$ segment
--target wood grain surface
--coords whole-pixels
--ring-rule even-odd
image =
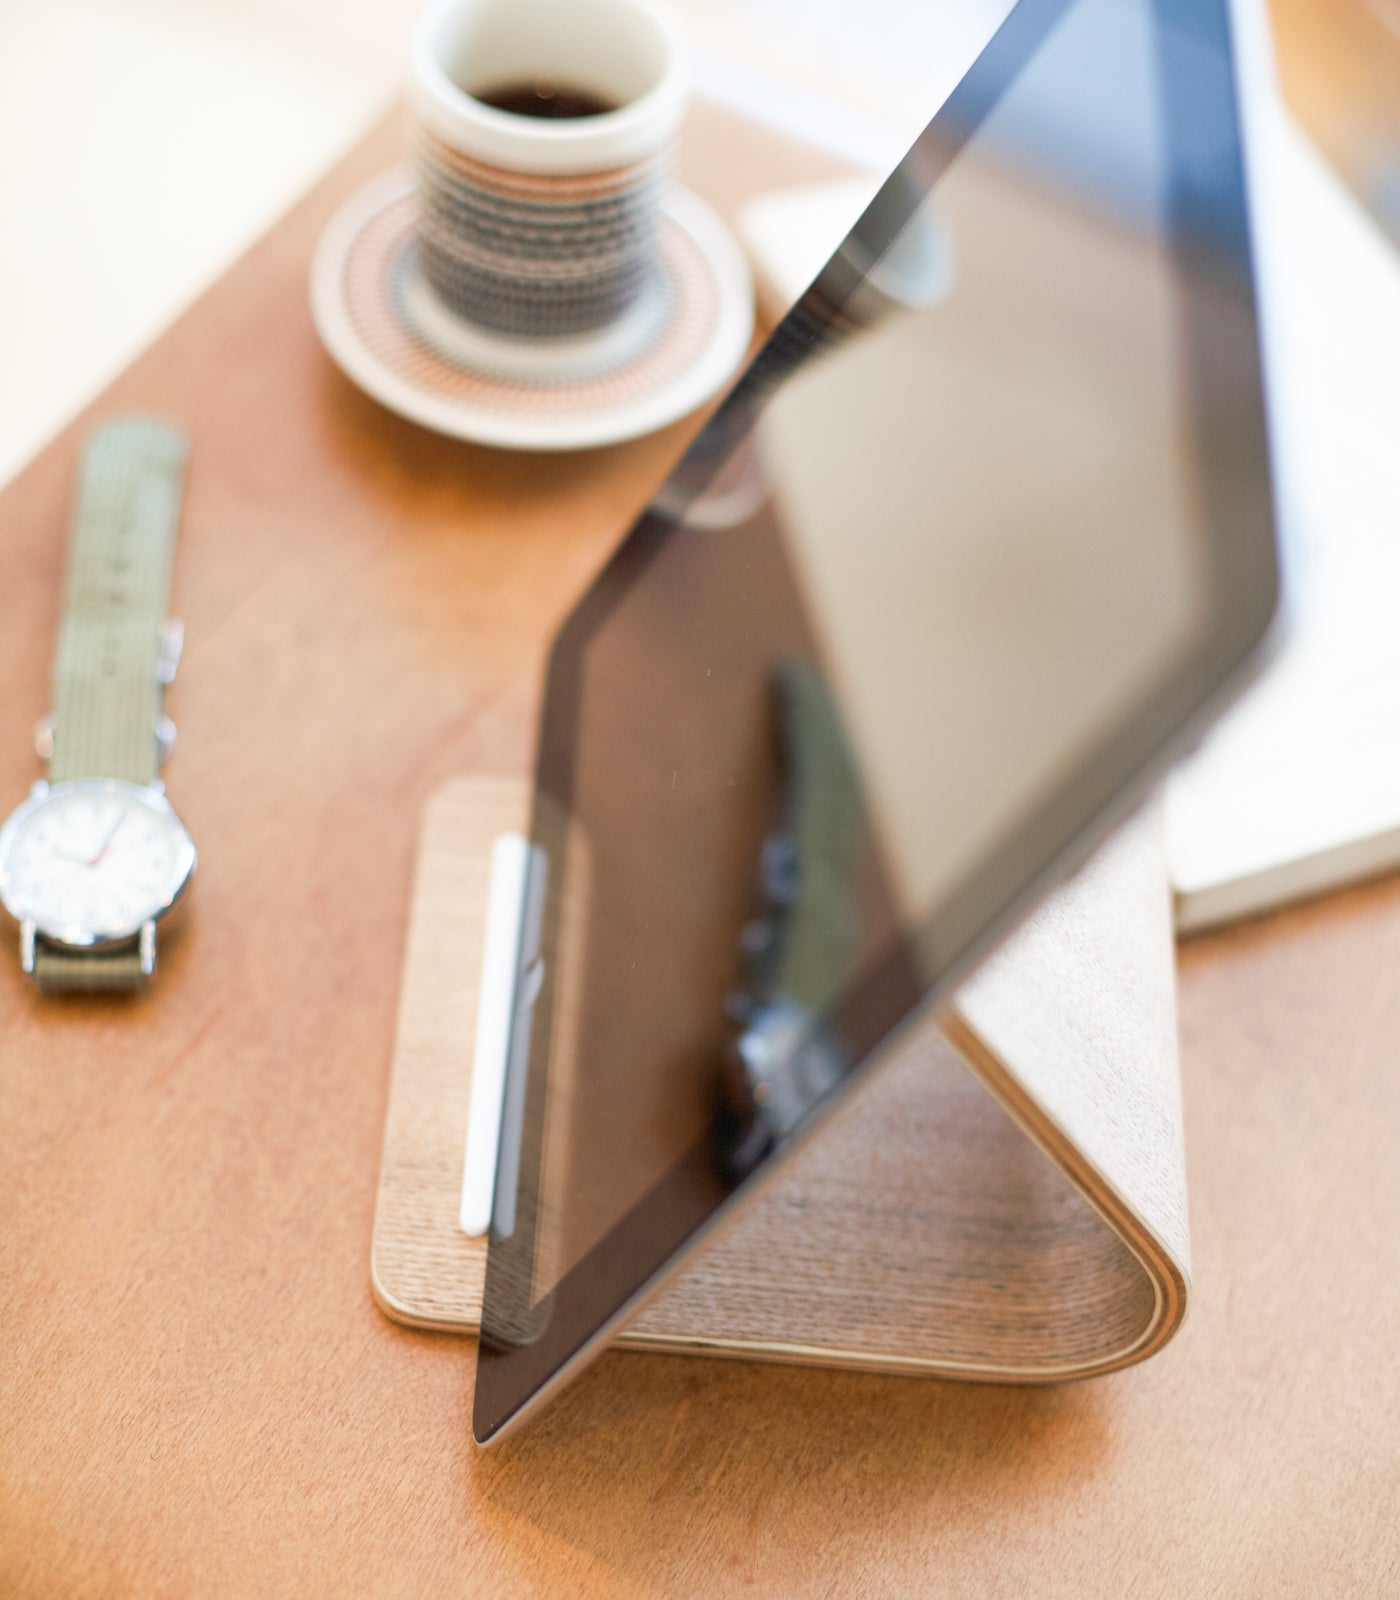
[[[445,443],[386,417],[338,376],[314,340],[304,290],[311,245],[334,204],[398,154],[397,117],[292,214],[0,497],[0,790],[19,799],[37,772],[28,733],[46,706],[70,489],[83,428],[130,407],[165,411],[191,428],[194,454],[175,588],[189,643],[169,708],[183,731],[166,778],[203,851],[191,912],[148,998],[67,1005],[34,996],[11,962],[0,963],[0,1594],[18,1600],[305,1596],[1158,1595],[1388,1595],[1400,1590],[1400,1281],[1391,1269],[1400,1204],[1400,886],[1389,882],[1193,945],[1184,959],[1181,1011],[1196,1300],[1183,1334],[1154,1362],[1088,1384],[1030,1391],[628,1353],[610,1354],[518,1440],[482,1456],[469,1443],[470,1351],[460,1340],[396,1328],[373,1305],[366,1268],[416,822],[429,790],[453,771],[524,771],[545,636],[689,436],[687,426],[612,453],[540,461]],[[743,123],[696,112],[686,159],[693,183],[727,209],[745,191],[819,172],[822,162]]]
[[[1171,919],[1157,808],[1124,829],[1049,899],[962,994],[948,1023],[962,1050],[953,1049],[930,1014],[902,1033],[865,1087],[828,1121],[714,1243],[688,1262],[618,1338],[619,1345],[984,1380],[1042,1381],[1108,1370],[1157,1352],[1181,1325],[1189,1265],[1174,1012]],[[372,1246],[372,1283],[387,1313],[413,1326],[474,1332],[480,1324],[487,1241],[463,1235],[458,1220],[491,852],[496,835],[526,825],[528,785],[481,774],[447,780],[425,806],[405,952]],[[550,960],[576,971],[583,918],[572,940],[562,935]],[[569,1115],[566,1138],[580,1138],[577,1114]],[[590,1082],[587,1099],[610,1098]],[[568,1080],[567,1061],[550,1074]]]

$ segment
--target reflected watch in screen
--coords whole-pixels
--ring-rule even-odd
[[[893,1031],[940,999],[1212,707],[1269,630],[1278,592],[1261,365],[1237,100],[1236,8],[1221,0],[1021,0],[819,276],[775,332],[563,627],[549,658],[536,774],[532,866],[545,911],[533,983],[520,985],[474,1402],[477,1439],[495,1438],[573,1371],[862,1074]]]

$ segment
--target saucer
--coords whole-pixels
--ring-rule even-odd
[[[737,244],[710,208],[688,191],[675,188],[664,201],[654,272],[637,301],[619,321],[593,334],[546,340],[513,339],[467,323],[440,301],[418,265],[418,192],[407,167],[384,174],[355,194],[328,225],[317,248],[311,272],[311,302],[317,332],[330,355],[353,382],[395,413],[444,435],[502,447],[543,451],[589,448],[636,438],[683,417],[718,392],[744,359],[753,327],[753,296],[748,270]]]

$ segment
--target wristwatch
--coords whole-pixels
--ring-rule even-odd
[[[99,429],[85,448],[80,468],[68,558],[66,595],[55,659],[52,714],[40,723],[35,742],[49,769],[0,829],[0,901],[19,923],[21,966],[46,991],[120,991],[140,988],[155,970],[157,924],[180,901],[196,865],[192,838],[167,801],[159,773],[175,737],[162,701],[178,664],[184,629],[167,618],[171,569],[187,452],[184,436],[156,418],[127,418]]]

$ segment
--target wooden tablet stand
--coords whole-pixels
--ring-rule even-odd
[[[1154,1354],[1183,1321],[1189,1266],[1175,1027],[1173,950],[1167,888],[1155,816],[1133,822],[1044,904],[963,991],[947,1014],[900,1039],[868,1083],[799,1151],[738,1222],[668,1285],[618,1341],[619,1345],[1003,1381],[1044,1382],[1104,1372]],[[404,969],[373,1244],[372,1279],[387,1315],[416,1327],[475,1332],[479,1319],[487,1246],[458,1225],[485,908],[493,840],[525,825],[529,792],[520,780],[467,777],[446,782],[425,808]]]

